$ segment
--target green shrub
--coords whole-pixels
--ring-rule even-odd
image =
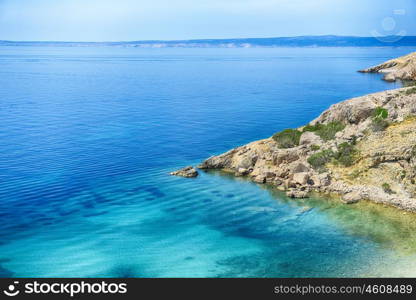
[[[286,129],[278,133],[274,134],[272,138],[277,142],[280,148],[291,148],[295,147],[299,145],[300,138],[302,134],[303,133],[295,129]]]
[[[363,172],[358,169],[356,169],[348,175],[348,178],[351,180],[357,179],[361,174]]]
[[[303,132],[307,132],[308,131],[313,132],[319,136],[325,141],[327,141],[331,140],[335,138],[335,134],[345,128],[344,124],[338,121],[334,121],[327,124],[322,124],[318,123],[314,125],[307,125],[303,128]]]
[[[325,127],[325,125],[318,123],[314,125],[307,124],[309,125],[304,126],[304,127],[302,131],[303,132],[315,132],[322,128],[324,125]]]
[[[394,193],[389,184],[387,183],[383,183],[382,186],[383,191],[389,194],[393,194]]]
[[[376,132],[383,131],[389,126],[389,122],[381,118],[376,117],[375,119],[374,117],[371,123],[371,126],[372,130]]]
[[[407,95],[411,95],[416,93],[416,87],[411,87],[413,88],[409,88],[404,91],[401,92],[402,94]]]
[[[327,163],[331,161],[334,155],[333,151],[331,150],[323,150],[323,151],[313,154],[308,158],[308,162],[314,169],[319,170],[324,168]]]
[[[318,145],[313,144],[315,145],[311,145],[311,150],[314,151],[318,151],[320,148],[320,146]]]
[[[414,157],[416,157],[416,146],[415,144],[412,148],[411,152],[411,156]]]
[[[373,112],[373,115],[372,113],[373,118],[375,118],[386,119],[388,116],[388,111],[385,109],[381,107],[377,107]]]
[[[388,117],[388,111],[385,109],[381,107],[377,107],[373,112],[372,116],[373,116],[371,124],[371,128],[376,132],[380,131],[384,131],[389,125],[388,121],[384,120]]]
[[[412,80],[402,80],[403,87],[416,87],[416,82]]]
[[[333,161],[333,163],[338,163],[346,167],[350,166],[354,164],[356,160],[356,156],[358,152],[354,147],[355,143],[348,143],[346,142],[339,145],[336,152],[334,152],[331,150],[324,150],[320,152],[312,154],[308,159],[308,163],[316,170],[322,170],[325,166],[329,162]]]
[[[354,144],[351,144],[347,142],[343,143],[338,146],[338,150],[334,155],[335,160],[344,166],[348,167],[354,164],[357,151],[354,146]]]

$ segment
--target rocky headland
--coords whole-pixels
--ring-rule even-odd
[[[223,154],[211,157],[199,165],[198,169],[219,169],[240,176],[245,176],[260,184],[269,184],[283,191],[292,198],[307,198],[312,192],[340,198],[344,202],[349,204],[364,200],[368,200],[410,211],[416,212],[416,86],[376,93],[351,99],[332,105],[317,118],[301,128],[283,130],[266,139],[253,142],[233,149]],[[416,72],[416,53],[406,56],[367,70],[380,72],[389,71],[389,80],[409,80]]]
[[[395,81],[399,79],[402,80],[412,81],[416,80],[416,52],[394,59],[388,61],[379,65],[362,70],[359,72],[368,73],[384,73],[384,79],[387,81]]]

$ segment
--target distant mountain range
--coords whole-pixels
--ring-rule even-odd
[[[297,37],[283,37],[261,38],[218,39],[173,40],[168,41],[160,40],[132,41],[110,42],[67,42],[45,41],[0,41],[0,46],[66,46],[70,47],[79,46],[108,46],[131,47],[156,48],[171,47],[183,47],[206,48],[214,47],[233,48],[262,47],[387,47],[416,46],[416,36],[394,36],[372,37],[336,36],[299,36]]]

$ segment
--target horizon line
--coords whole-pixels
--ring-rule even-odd
[[[321,38],[325,37],[348,38],[372,38],[376,39],[382,37],[399,37],[403,38],[416,37],[416,35],[407,35],[403,36],[399,35],[373,36],[346,35],[329,35],[306,35],[286,36],[264,37],[251,37],[229,38],[203,38],[181,39],[159,39],[137,40],[133,40],[95,41],[82,41],[60,40],[6,40],[0,39],[0,42],[27,43],[86,43],[122,43],[145,42],[180,42],[213,41],[238,40],[250,40],[273,39],[302,38]]]

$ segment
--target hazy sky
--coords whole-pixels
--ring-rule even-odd
[[[0,40],[112,41],[158,39],[228,38],[239,37],[264,37],[310,35],[324,35],[328,34],[370,36],[374,34],[384,35],[402,33],[409,35],[416,35],[416,0],[410,0],[199,0],[27,0],[0,0]]]

